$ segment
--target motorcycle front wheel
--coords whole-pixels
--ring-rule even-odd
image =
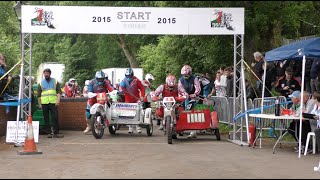
[[[99,139],[103,137],[104,133],[104,126],[103,121],[104,119],[102,115],[100,114],[96,114],[91,116],[91,127],[93,136],[97,139]]]
[[[165,118],[165,125],[166,129],[167,137],[168,144],[172,144],[172,132],[173,134],[172,129],[170,125],[171,123],[171,118],[172,117],[168,116]]]

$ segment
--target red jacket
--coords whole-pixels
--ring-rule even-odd
[[[136,103],[139,99],[141,94],[141,97],[144,97],[145,95],[145,91],[144,87],[139,79],[135,76],[133,76],[133,80],[129,83],[127,79],[128,78],[125,78],[121,81],[120,86],[120,91],[124,91],[125,101],[127,103]]]
[[[64,90],[66,97],[75,97],[76,93],[77,90],[75,86],[70,87],[69,85],[68,87],[68,82],[66,82],[64,89]]]

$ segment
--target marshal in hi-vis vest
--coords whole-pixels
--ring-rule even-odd
[[[54,78],[50,78],[50,79],[49,83],[46,79],[43,79],[41,82],[42,93],[41,94],[41,104],[48,104],[50,103],[55,104],[57,100],[57,96],[56,87],[57,82]]]

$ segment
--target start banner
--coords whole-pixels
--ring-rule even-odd
[[[244,8],[168,8],[146,7],[109,7],[69,6],[44,6],[22,5],[22,33],[57,33],[80,34],[152,34],[156,35],[160,34],[183,35],[225,35],[244,34]]]

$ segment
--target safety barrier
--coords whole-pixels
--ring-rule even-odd
[[[212,96],[209,98],[212,99],[215,103],[215,108],[214,108],[218,115],[219,122],[226,124],[230,124],[231,121],[230,120],[229,106],[228,99],[226,97]]]
[[[283,130],[288,126],[291,121],[289,120],[279,120],[265,119],[260,123],[258,123],[260,120],[260,118],[250,118],[250,122],[254,122],[255,123],[257,128],[260,128],[260,124],[261,124],[262,129],[266,129],[273,128],[276,130]],[[273,106],[273,107],[267,109],[263,111],[263,114],[273,114],[275,111],[275,107],[272,105],[274,105],[277,97],[265,97],[264,99],[263,106]],[[253,101],[253,108],[259,108],[261,107],[262,99],[263,98],[255,98]],[[279,96],[278,99],[280,104],[285,102],[287,101],[285,97],[283,96]],[[287,108],[287,104],[285,104],[281,106],[284,108]]]
[[[210,99],[212,99],[215,103],[215,111],[217,111],[220,123],[231,125],[234,123],[233,120],[234,117],[233,112],[233,97],[226,98],[226,97],[211,96]],[[266,119],[261,122],[261,125],[262,129],[268,129],[271,127],[276,129],[274,130],[278,130],[282,129],[282,130],[289,125],[290,121],[291,120],[268,120]],[[261,106],[262,100],[262,98],[255,98],[254,100],[250,99],[247,100],[247,110],[253,109],[262,107]],[[265,97],[264,100],[264,106],[271,106],[275,104],[276,97]],[[254,123],[258,129],[259,128],[260,128],[259,118],[255,118],[249,117],[249,123]],[[263,111],[264,114],[270,114],[274,113],[275,109],[274,106]],[[279,96],[278,99],[279,99],[279,103],[283,103],[287,101],[285,97],[283,96]],[[240,112],[241,108],[239,105],[236,110],[236,112]],[[238,103],[236,104],[240,104],[241,99],[237,99]],[[287,107],[286,103],[285,105],[282,105],[283,109]],[[243,127],[246,127],[246,124],[244,122]],[[242,106],[244,107],[244,103]]]

